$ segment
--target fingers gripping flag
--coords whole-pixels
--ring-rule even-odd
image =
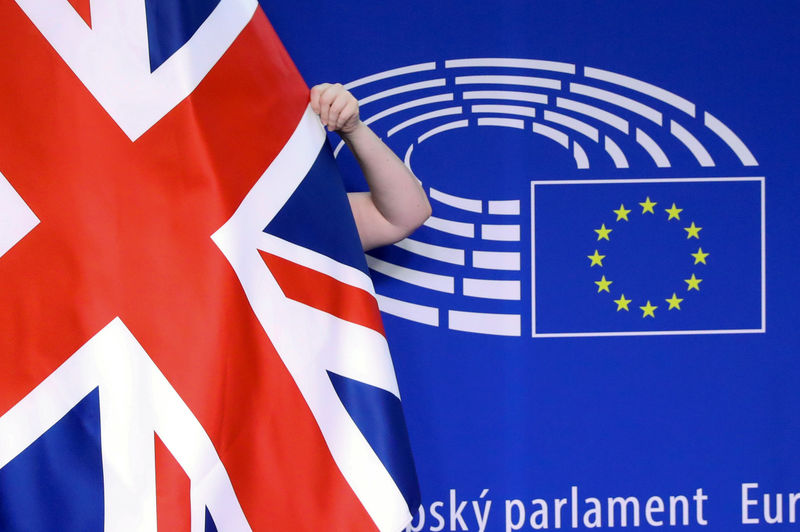
[[[397,385],[355,228],[320,125],[308,108],[306,87],[255,2],[227,0],[189,2],[20,0],[0,6],[0,27],[7,43],[0,56],[6,79],[0,86],[0,394],[0,530],[401,530],[420,501]]]

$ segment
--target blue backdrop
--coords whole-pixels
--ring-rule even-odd
[[[800,343],[795,311],[800,294],[793,272],[800,257],[797,163],[798,6],[796,2],[478,2],[328,2],[308,0],[299,4],[262,1],[264,8],[309,84],[341,80],[362,102],[362,116],[413,169],[433,198],[434,219],[406,242],[371,254],[370,261],[397,370],[423,495],[423,507],[412,530],[517,530],[635,526],[722,530],[753,528],[794,530],[800,522],[800,385]],[[347,149],[337,153],[351,188],[364,187]]]

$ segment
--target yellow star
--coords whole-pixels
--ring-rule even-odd
[[[694,237],[695,238],[699,239],[699,231],[703,228],[701,227],[697,227],[693,221],[690,227],[683,228],[687,231],[687,239]]]
[[[676,309],[680,310],[680,303],[684,300],[680,298],[677,298],[676,293],[673,293],[672,297],[669,299],[664,300],[666,301],[670,304],[668,310]]]
[[[688,283],[688,286],[687,291],[691,291],[693,289],[699,291],[699,283],[702,282],[702,279],[697,279],[694,273],[693,273],[691,278],[684,281]]]
[[[669,215],[668,220],[675,219],[680,219],[679,214],[684,209],[681,209],[677,208],[675,203],[673,203],[671,208],[669,209],[665,209],[665,210]]]
[[[594,230],[598,235],[598,241],[602,239],[609,240],[610,240],[608,236],[613,230],[611,229],[607,229],[604,224],[602,224],[601,229]]]
[[[621,294],[620,299],[614,300],[614,301],[617,305],[617,311],[623,310],[624,309],[625,311],[629,311],[628,304],[633,300],[627,299],[625,298],[624,294]]]
[[[595,265],[603,266],[602,261],[606,256],[604,255],[600,255],[597,249],[594,253],[595,254],[587,256],[591,261],[590,267],[593,267]]]
[[[707,264],[705,258],[710,255],[709,253],[705,253],[703,252],[701,247],[699,247],[697,253],[693,253],[691,254],[695,259],[695,264],[701,263],[706,264]]]
[[[613,281],[607,281],[604,275],[601,279],[600,281],[595,281],[595,284],[599,285],[598,286],[598,293],[602,292],[600,291],[605,291],[610,293],[609,289],[609,285],[613,283]]]
[[[616,222],[617,221],[623,220],[628,221],[628,215],[631,211],[632,210],[625,209],[624,204],[621,204],[619,209],[613,211],[617,216]]]
[[[658,204],[656,203],[658,202],[651,202],[651,201],[648,195],[645,202],[639,202],[639,205],[643,207],[642,215],[643,214],[647,212],[654,213],[653,207]]]
[[[651,305],[650,301],[648,299],[646,306],[642,306],[638,307],[643,311],[643,318],[647,317],[648,315],[654,318],[654,310],[658,308],[659,307]]]

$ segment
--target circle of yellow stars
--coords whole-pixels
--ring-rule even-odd
[[[656,318],[656,311],[661,305],[655,305],[651,301],[661,301],[647,299],[645,305],[636,305],[642,312],[642,318]],[[655,207],[659,204],[647,196],[644,201],[638,203],[642,210],[640,214],[644,216],[650,214],[655,216],[658,211]],[[681,219],[681,214],[684,209],[680,208],[673,202],[669,208],[663,208],[668,222],[674,220],[685,223]],[[662,299],[667,303],[666,311],[681,311],[681,304],[685,299],[678,297],[677,292],[673,292],[671,297]],[[694,258],[693,266],[706,265],[710,253],[704,251],[698,242],[697,252],[689,254]],[[703,280],[693,272],[690,278],[684,279],[687,294],[692,291],[700,291],[700,285]],[[611,285],[615,282],[602,275],[600,280],[594,281],[598,294],[604,292],[611,294]],[[616,304],[616,312],[623,311],[630,312],[630,305],[633,301],[620,292],[619,298],[612,301]],[[611,210],[616,216],[616,222],[629,222],[629,216],[634,210],[628,209],[621,203],[618,209]],[[599,249],[595,249],[593,254],[586,256],[590,261],[589,267],[604,267],[603,260],[606,259],[606,255],[601,254]],[[695,222],[691,221],[690,225],[683,228],[687,235],[687,240],[693,239],[700,240],[700,232],[703,228],[697,226]],[[600,228],[593,230],[597,235],[597,242],[606,241],[610,242],[612,230],[603,223]]]

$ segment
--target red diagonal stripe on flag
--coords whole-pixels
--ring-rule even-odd
[[[340,318],[372,329],[384,335],[384,331],[379,309],[375,297],[367,291],[339,281],[328,275],[269,253],[258,250],[286,296],[290,299],[297,301]]]

